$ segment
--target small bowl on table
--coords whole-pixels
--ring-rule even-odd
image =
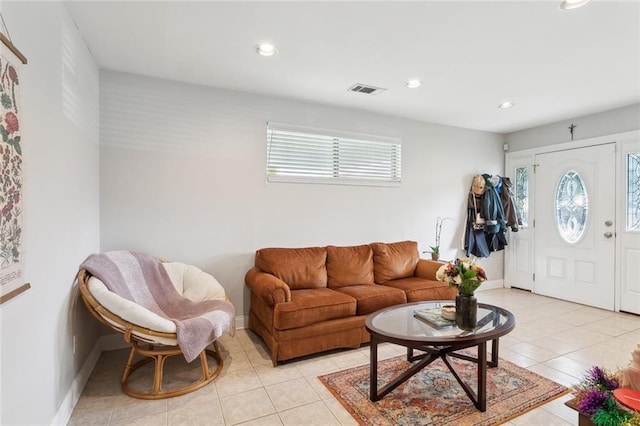
[[[443,305],[441,308],[441,316],[446,319],[451,321],[455,320],[455,314],[456,310],[455,305]]]

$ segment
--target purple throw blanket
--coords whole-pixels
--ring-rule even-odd
[[[226,331],[233,337],[235,330],[235,308],[231,303],[221,300],[210,300],[196,303],[179,295],[162,264],[156,259],[147,255],[125,251],[112,251],[89,256],[80,266],[104,283],[109,290],[122,297],[142,306],[154,313],[175,323],[178,346],[182,351],[187,362],[191,362],[211,343],[219,338]]]

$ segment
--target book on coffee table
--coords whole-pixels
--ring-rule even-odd
[[[414,310],[414,317],[420,320],[425,322],[433,327],[438,328],[448,327],[456,325],[455,321],[444,318],[440,313],[441,309],[439,308],[425,308],[425,309]]]

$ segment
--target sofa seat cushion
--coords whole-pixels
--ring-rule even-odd
[[[327,253],[325,248],[321,247],[311,247],[309,248],[266,248],[258,250],[255,257],[255,266],[262,271],[272,274],[287,284],[291,290],[302,289],[323,288],[327,288],[327,276],[326,263]]]
[[[454,300],[458,290],[455,287],[449,288],[448,284],[443,282],[430,280],[423,278],[413,277],[388,281],[382,286],[387,286],[392,288],[399,289],[406,293],[408,303],[420,301],[439,300]]]
[[[348,295],[329,289],[307,289],[291,291],[291,301],[283,303],[277,304],[274,310],[274,328],[280,330],[284,330],[307,326],[313,324],[335,319],[350,317],[356,315],[356,300]]]
[[[407,300],[404,291],[387,286],[377,285],[355,285],[336,289],[336,291],[351,296],[357,300],[357,315],[367,315],[380,309],[399,304],[404,304]]]
[[[358,246],[349,246],[345,247],[327,246],[327,266],[328,288],[337,288],[351,285],[364,284],[374,285],[374,276],[373,251],[369,245],[362,245]]]
[[[394,243],[372,243],[371,245],[373,252],[374,270],[375,283],[382,284],[390,280],[405,278],[413,276],[419,259],[418,247],[416,241],[405,241]]]

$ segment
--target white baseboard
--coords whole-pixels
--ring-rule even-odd
[[[51,425],[66,425],[71,417],[73,411],[92,372],[99,358],[102,351],[101,348],[100,340],[98,340],[92,349],[82,367],[72,383],[70,388],[55,415],[52,421]]]
[[[235,320],[236,322],[236,330],[241,329],[245,329],[247,324],[248,324],[247,319],[249,317],[241,316],[236,316]]]
[[[504,288],[504,279],[499,279],[501,280],[488,280],[482,283],[482,284],[478,289],[477,291],[481,291]]]

